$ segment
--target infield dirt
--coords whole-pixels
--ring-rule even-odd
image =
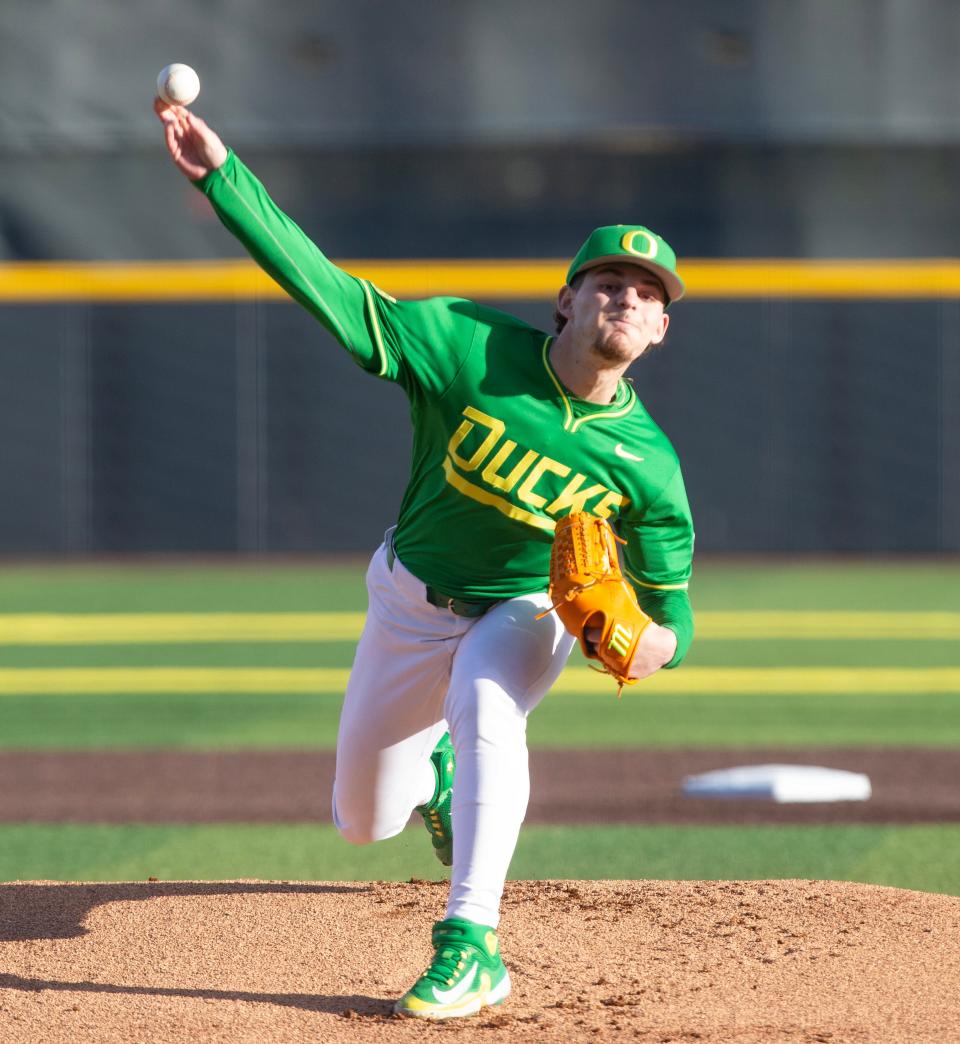
[[[459,1041],[605,1041],[610,1040],[734,1042],[940,1042],[960,1039],[960,898],[871,886],[807,881],[742,882],[509,882],[500,934],[515,990],[504,1006],[455,1023],[425,1024],[392,1017],[391,1001],[407,988],[429,959],[429,925],[444,912],[445,882],[351,884],[239,882],[99,884],[18,883],[0,885],[0,1038],[5,1042],[176,1042],[413,1041],[452,1035]]]

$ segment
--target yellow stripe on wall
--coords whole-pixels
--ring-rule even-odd
[[[680,265],[690,299],[766,298],[925,298],[960,297],[960,261],[935,259],[841,260],[742,259],[734,260],[692,259]],[[213,301],[287,298],[283,290],[249,260],[188,262],[33,262],[0,264],[0,301],[25,303],[49,301]],[[339,260],[340,266],[401,299],[443,295],[493,299],[552,299],[564,281],[567,259],[494,260],[480,261],[467,259],[369,260]]]
[[[0,695],[80,694],[273,694],[342,695],[350,670],[343,668],[20,668],[0,669]],[[791,694],[831,695],[849,693],[914,695],[935,693],[960,695],[960,668],[845,668],[821,667],[747,668],[705,668],[687,667],[677,671],[665,671],[625,690],[625,695],[642,698],[644,693],[729,695],[734,694],[777,695]],[[612,678],[585,667],[569,667],[552,690],[556,693],[593,693],[614,695],[617,686]]]
[[[365,617],[362,612],[295,612],[287,613],[139,613],[117,614],[0,614],[0,645],[110,645],[175,643],[320,642],[355,641],[360,635]],[[960,613],[947,612],[815,611],[704,611],[696,614],[697,640],[779,640],[960,640]]]
[[[681,266],[680,270],[691,298],[740,298],[763,297],[809,298],[935,298],[960,296],[960,262],[934,259],[901,260],[832,260],[745,259],[741,260],[697,260]]]

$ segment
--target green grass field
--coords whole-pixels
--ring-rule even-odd
[[[280,614],[345,614],[364,609],[361,564],[298,564],[34,567],[0,568],[0,749],[12,750],[182,749],[186,750],[333,749],[340,700],[337,678],[350,666],[352,617],[316,640],[288,640]],[[615,697],[613,687],[574,667],[563,690],[550,694],[530,721],[530,745],[541,747],[958,747],[960,730],[960,562],[780,563],[700,562],[692,594],[702,625],[682,671]],[[822,876],[960,893],[960,825],[915,827],[532,827],[525,829],[511,872],[515,877],[704,878]],[[325,827],[0,825],[0,879],[261,878],[332,879],[438,876],[422,838],[411,832],[371,849],[352,849]],[[175,630],[181,614],[265,614],[261,638],[197,640],[194,617]],[[205,691],[150,691],[151,670],[188,668],[187,683]],[[139,638],[119,640],[108,627],[114,613],[145,627]],[[172,614],[175,638],[151,641],[149,614]],[[241,691],[237,679],[262,671],[263,691]],[[63,628],[79,614],[89,626],[80,640]],[[318,669],[328,681],[312,691]],[[22,637],[35,624],[41,637]]]
[[[945,826],[699,826],[588,826],[576,828],[533,826],[523,829],[509,876],[518,879],[822,879],[845,880],[960,894],[960,824]],[[354,848],[341,840],[332,826],[314,825],[85,825],[15,824],[0,827],[0,880],[26,879],[104,881],[131,880],[221,880],[225,879],[324,880],[439,879],[447,875],[430,852],[423,829],[411,829],[379,845]]]

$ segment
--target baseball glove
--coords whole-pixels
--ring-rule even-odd
[[[619,682],[618,697],[624,685],[637,681],[628,677],[629,668],[641,634],[652,619],[639,607],[633,588],[622,576],[616,544],[625,542],[617,537],[607,521],[586,513],[573,513],[557,521],[551,557],[549,593],[554,604],[548,612],[555,610],[569,633],[577,637],[586,657],[601,662],[602,670],[612,675]],[[588,641],[587,630],[600,633],[599,642]]]

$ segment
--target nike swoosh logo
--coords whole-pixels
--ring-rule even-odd
[[[441,990],[434,986],[432,991],[437,1002],[443,1004],[451,1004],[460,1000],[469,990],[475,978],[479,965],[477,961],[474,964],[457,985],[448,990]]]
[[[638,462],[642,462],[644,458],[640,456],[637,456],[631,453],[624,448],[622,443],[618,443],[615,447],[615,453],[619,456],[626,459]]]

